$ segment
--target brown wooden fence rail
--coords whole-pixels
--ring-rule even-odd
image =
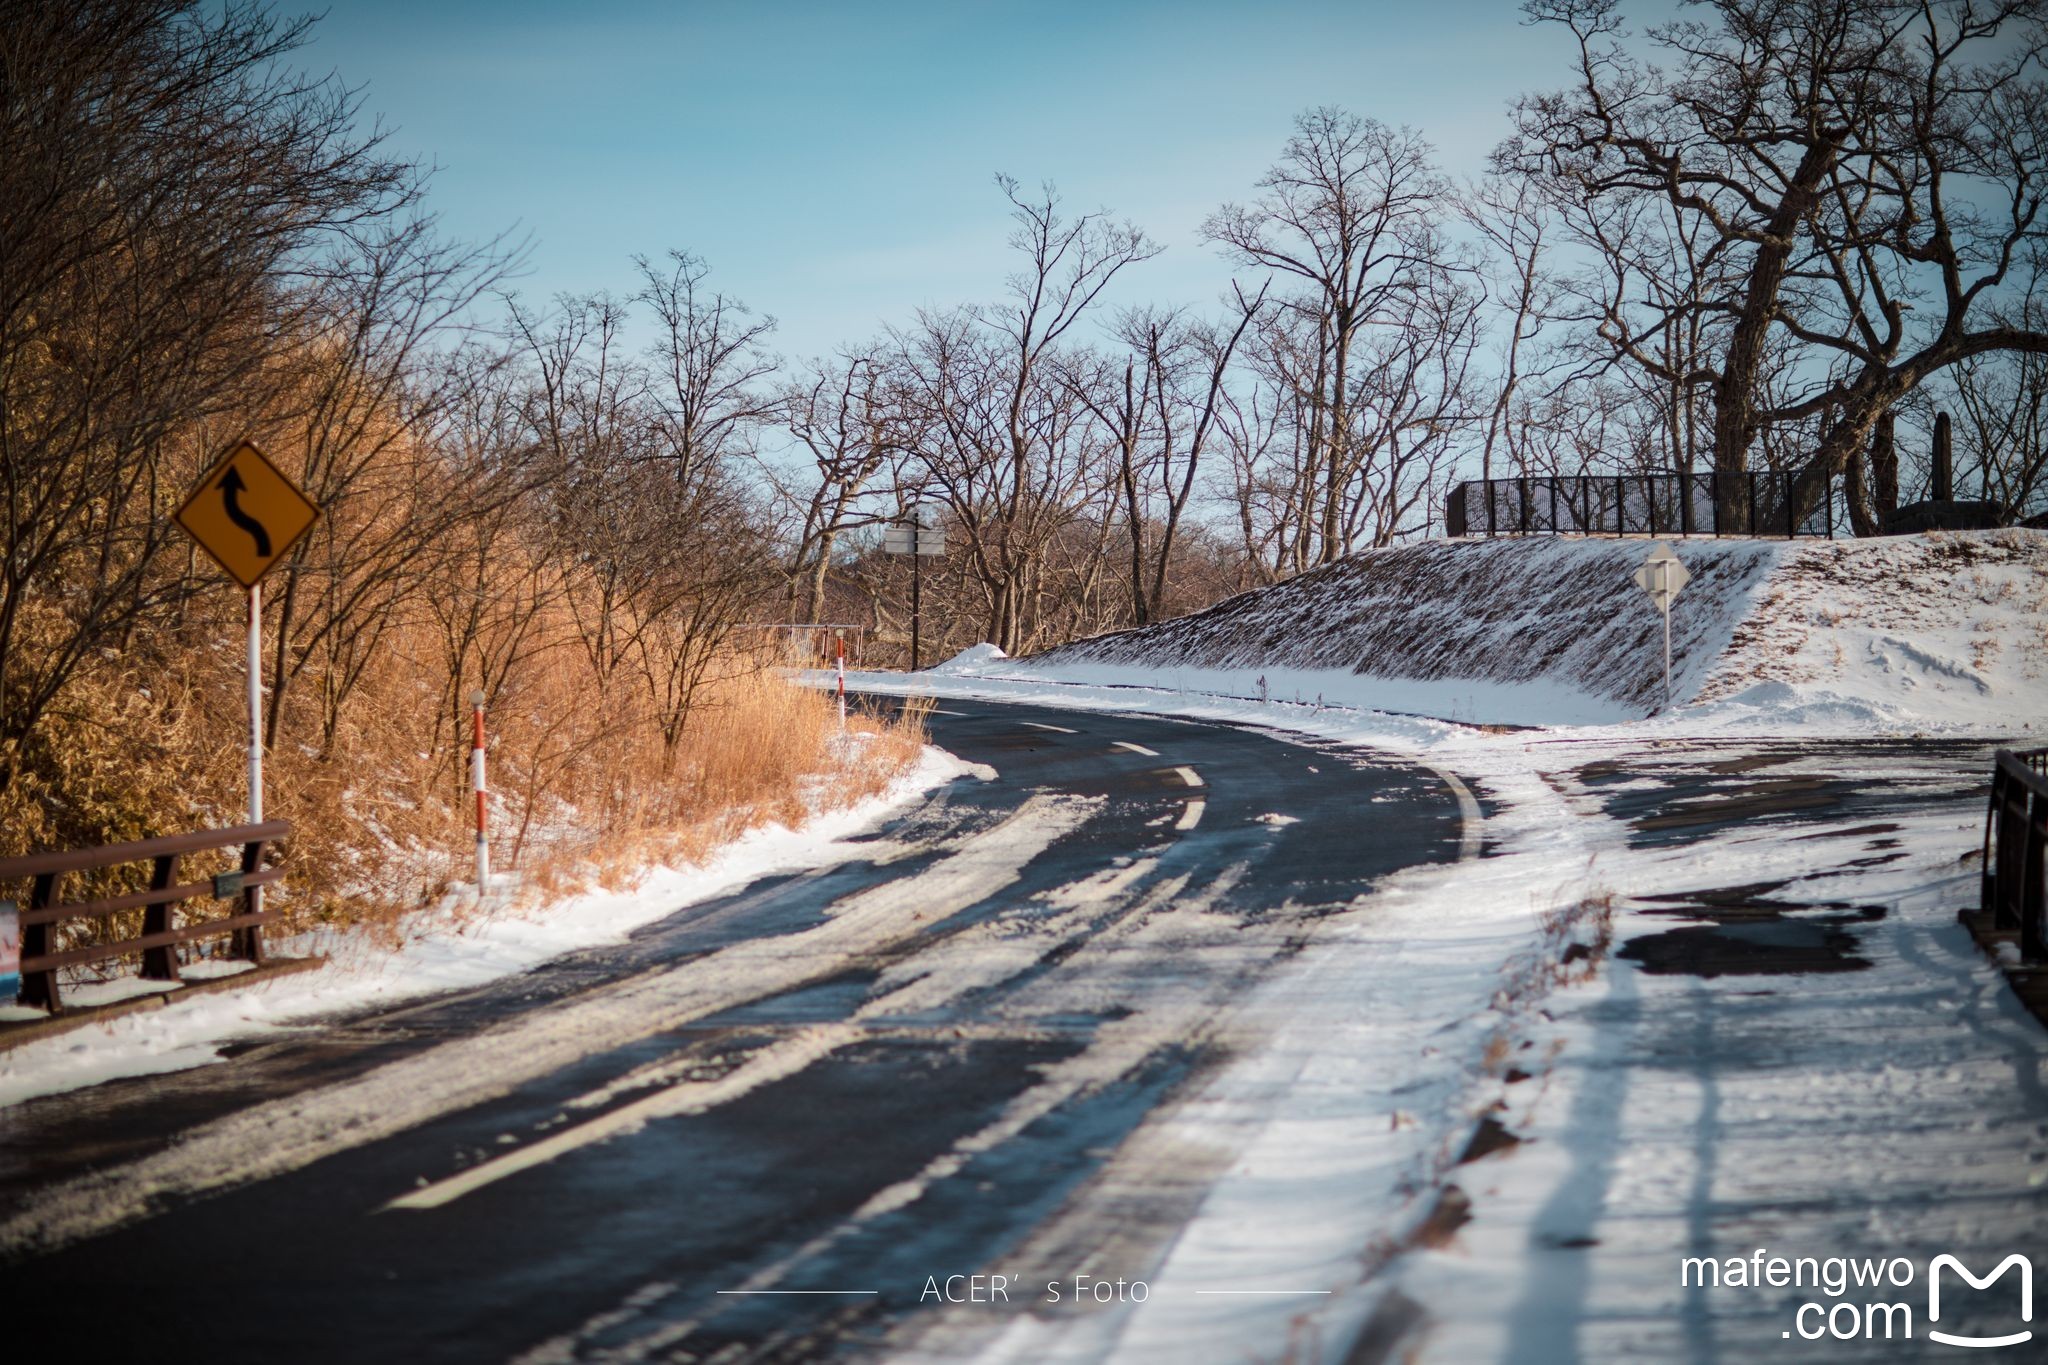
[[[2048,962],[2048,925],[2043,925],[2048,913],[2044,859],[2048,859],[2048,748],[2025,751],[2000,751],[1996,757],[1985,836],[1981,908],[1992,930],[2018,931],[2022,958],[2026,963]]]
[[[232,935],[231,955],[261,965],[263,958],[261,929],[272,913],[260,910],[259,888],[281,878],[281,869],[264,866],[265,847],[290,835],[291,822],[282,820],[83,849],[0,859],[0,884],[28,880],[33,890],[18,914],[21,928],[21,1002],[59,1012],[62,1007],[57,978],[59,969],[140,953],[144,979],[178,981],[177,944],[224,933]],[[145,861],[153,863],[149,889],[89,902],[63,902],[59,896],[66,875]],[[63,921],[104,916],[135,908],[144,909],[142,932],[134,938],[65,950],[52,949],[54,931]],[[240,869],[202,881],[178,883],[176,869],[182,856],[241,846]],[[241,900],[238,914],[176,926],[174,906],[186,901],[211,898]]]

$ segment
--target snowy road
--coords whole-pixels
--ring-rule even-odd
[[[1150,1122],[1258,1037],[1232,1007],[1339,912],[1397,870],[1470,852],[1470,796],[1426,768],[1209,723],[950,701],[931,721],[935,741],[995,775],[956,782],[858,847],[864,856],[695,905],[634,937],[493,986],[253,1047],[226,1064],[29,1102],[0,1114],[0,1238],[11,1302],[41,1305],[17,1348],[75,1346],[80,1322],[103,1359],[356,1360],[804,1359],[867,1355],[932,1305],[931,1285],[1001,1312],[1042,1303],[1047,1280],[1143,1281],[1231,1155],[1227,1148],[1146,1153]]]

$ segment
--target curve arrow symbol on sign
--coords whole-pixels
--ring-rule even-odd
[[[231,465],[216,486],[222,492],[224,510],[230,521],[249,533],[255,541],[256,554],[267,558],[271,552],[270,536],[264,525],[240,507],[239,497],[246,487],[239,470]]]

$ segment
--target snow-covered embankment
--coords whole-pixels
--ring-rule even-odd
[[[1616,723],[1651,716],[1662,704],[1661,628],[1656,611],[1630,577],[1648,550],[1643,540],[1541,539],[1426,542],[1367,553],[1162,625],[1096,637],[1015,661],[976,657],[946,667],[962,675],[1093,684],[1136,684],[1236,697],[1325,703],[1471,722],[1534,725]],[[2011,530],[1842,541],[1670,540],[1692,577],[1673,611],[1672,670],[1677,705],[1725,711],[1747,723],[1830,721],[1895,728],[2016,728],[2026,717],[2048,715],[2048,532]]]

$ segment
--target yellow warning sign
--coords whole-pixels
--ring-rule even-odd
[[[318,518],[319,509],[249,441],[234,445],[209,472],[175,515],[176,522],[232,577],[245,588],[254,586],[298,541]]]

